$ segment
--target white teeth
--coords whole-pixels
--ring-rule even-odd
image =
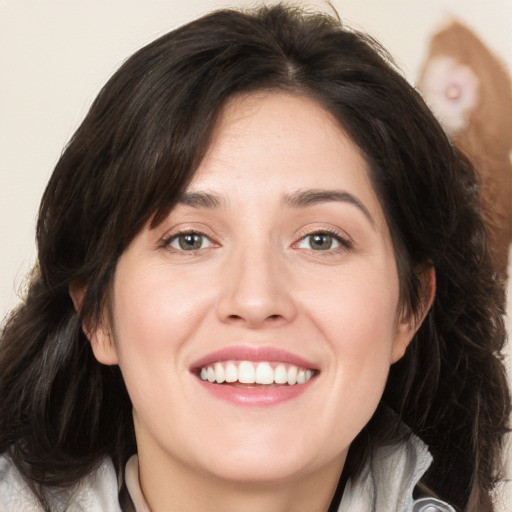
[[[274,383],[274,372],[271,367],[269,363],[261,363],[257,365],[256,372],[256,376],[255,383],[262,384],[266,385]]]
[[[217,383],[221,383],[225,381],[226,380],[224,368],[221,363],[216,363],[215,366],[215,371],[216,379],[215,379]]]
[[[236,382],[238,379],[238,370],[237,366],[233,363],[229,362],[226,367],[225,374],[225,378],[226,382],[231,383]]]
[[[226,362],[218,362],[201,368],[199,375],[202,380],[220,384],[224,382],[229,383],[239,382],[243,384],[252,384],[269,385],[276,384],[283,385],[287,384],[291,386],[298,384],[303,384],[312,379],[315,374],[314,370],[301,368],[294,365],[282,363],[276,365],[268,362],[232,361]]]
[[[207,371],[207,378],[209,382],[214,382],[216,379],[215,370],[211,367],[209,367]]]
[[[250,362],[246,361],[242,361],[238,368],[238,380],[240,383],[253,384],[255,383],[255,370],[253,366]]]
[[[279,364],[276,368],[274,372],[274,380],[276,384],[286,384],[288,381],[288,376],[286,368],[283,364]]]

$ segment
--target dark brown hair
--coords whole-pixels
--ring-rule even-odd
[[[108,292],[119,256],[148,219],[157,224],[167,214],[192,177],[205,152],[220,109],[235,94],[261,90],[282,90],[312,97],[333,114],[360,149],[369,164],[371,178],[385,212],[392,235],[398,267],[403,314],[419,315],[423,307],[423,269],[435,267],[438,295],[404,358],[392,367],[384,396],[373,418],[353,442],[344,472],[355,479],[376,446],[398,440],[397,418],[405,422],[428,444],[435,460],[422,483],[462,511],[490,510],[488,495],[500,475],[500,452],[511,406],[500,354],[504,342],[503,291],[490,266],[478,196],[478,182],[472,166],[456,151],[420,97],[395,68],[387,53],[371,38],[343,27],[337,19],[280,5],[247,12],[224,10],[205,16],[158,39],[132,56],[106,84],[59,160],[42,199],[37,231],[39,265],[34,271],[26,300],[6,321],[0,345],[0,450],[11,458],[48,511],[45,488],[74,484],[108,455],[121,475],[128,457],[136,451],[129,398],[118,367],[105,367],[95,361],[81,322],[97,323],[108,302]],[[86,288],[79,318],[69,295],[69,287],[78,283]],[[395,418],[386,412],[389,407],[397,413]]]

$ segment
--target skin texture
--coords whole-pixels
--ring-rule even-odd
[[[381,208],[368,177],[365,160],[329,113],[311,99],[282,93],[264,93],[233,98],[222,112],[209,150],[187,192],[208,193],[216,198],[216,204],[179,204],[157,228],[143,228],[119,260],[113,284],[110,320],[89,334],[96,358],[104,364],[120,364],[133,404],[142,490],[152,511],[173,510],[315,511],[328,509],[351,442],[372,415],[380,399],[391,364],[401,357],[417,326],[396,316],[399,296],[398,276],[389,231]],[[304,392],[290,400],[266,406],[247,406],[219,399],[206,391],[190,367],[213,351],[232,347],[279,348],[312,362],[318,372]],[[293,203],[300,193],[319,189],[345,193],[340,199]],[[184,231],[204,234],[199,250],[181,250],[176,234]],[[311,233],[336,233],[330,249],[311,247]]]

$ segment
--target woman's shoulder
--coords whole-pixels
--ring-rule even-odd
[[[118,484],[115,469],[110,459],[104,459],[100,465],[77,484],[69,488],[46,488],[45,493],[53,511],[58,512],[122,512],[118,501]],[[9,457],[0,454],[0,512],[12,512],[16,511],[31,512],[41,512],[43,509],[34,495]]]

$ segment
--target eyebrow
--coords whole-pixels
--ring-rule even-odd
[[[282,201],[283,207],[294,208],[304,208],[322,203],[331,202],[339,202],[351,204],[359,209],[368,220],[373,227],[375,227],[375,222],[368,209],[353,195],[348,192],[341,190],[334,190],[312,189],[302,191],[300,190],[284,196]],[[195,208],[217,209],[226,207],[226,202],[224,198],[216,194],[205,192],[185,192],[179,198],[178,203]]]
[[[178,200],[178,204],[182,204],[196,208],[217,209],[218,208],[225,207],[225,200],[220,196],[215,194],[204,192],[185,192],[180,196]]]
[[[353,195],[348,192],[341,190],[334,190],[312,189],[313,190],[298,191],[284,196],[283,201],[283,205],[290,208],[302,208],[316,205],[321,203],[330,202],[339,202],[351,204],[360,210],[368,220],[373,227],[375,227],[375,222],[369,211],[361,201],[360,201]]]

